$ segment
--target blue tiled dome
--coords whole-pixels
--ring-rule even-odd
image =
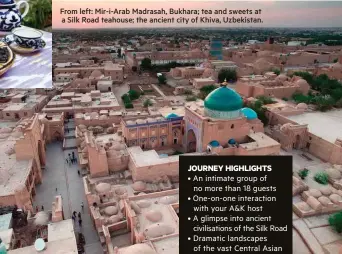
[[[171,113],[167,115],[166,118],[166,119],[177,118],[179,117],[177,114]]]
[[[257,119],[258,117],[257,118],[257,113],[253,110],[249,108],[242,108],[241,111],[244,116],[249,120]]]
[[[230,139],[228,142],[228,144],[232,144],[230,145],[236,144],[236,143],[235,139]]]
[[[204,106],[209,109],[211,110],[222,111],[233,111],[241,109],[243,102],[241,96],[236,92],[232,89],[224,86],[218,88],[213,91],[205,98],[204,102]]]
[[[214,140],[209,143],[209,145],[213,147],[219,147],[220,145],[218,141]]]

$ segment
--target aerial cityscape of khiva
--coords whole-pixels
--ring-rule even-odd
[[[289,155],[293,157],[293,254],[342,253],[342,28],[171,28],[133,29],[67,30],[53,31],[53,88],[15,89],[0,90],[0,237],[9,254],[35,254],[41,248],[39,253],[134,254],[179,254],[179,157],[189,155],[233,156],[270,155]]]

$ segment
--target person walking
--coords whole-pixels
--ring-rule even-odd
[[[82,227],[82,219],[79,219],[79,226]]]
[[[80,177],[80,170],[78,170],[78,174]]]
[[[84,203],[82,201],[81,206],[82,211],[84,211]]]
[[[76,218],[73,213],[72,218],[73,222],[75,223]]]
[[[40,212],[39,211],[39,209],[37,205],[36,207],[36,213]]]
[[[41,210],[44,211],[44,206],[41,206]]]
[[[66,163],[69,164],[69,162],[67,158],[66,159]]]
[[[78,218],[81,219],[81,213],[79,211],[78,216]]]
[[[75,211],[73,211],[73,215],[76,219],[77,212]]]
[[[56,192],[58,192],[58,188],[56,186]]]

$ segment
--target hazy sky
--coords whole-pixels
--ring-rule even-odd
[[[141,27],[149,28],[158,27],[342,27],[342,1],[330,1],[326,2],[320,1],[271,1],[238,1],[240,2],[231,1],[225,2],[221,1],[199,2],[191,1],[181,2],[157,1],[150,2],[140,1],[131,1],[105,0],[99,1],[95,0],[91,1],[87,0],[53,0],[53,28],[57,29],[64,28],[118,28]],[[74,24],[61,22],[63,18],[75,16],[80,18],[83,17],[95,18],[100,15],[65,15],[60,14],[61,8],[79,11],[80,8],[88,8],[92,9],[99,8],[110,9],[123,9],[127,8],[130,10],[134,8],[143,9],[159,9],[163,8],[167,10],[170,8],[176,9],[183,8],[190,10],[197,10],[206,9],[211,10],[224,9],[235,10],[239,9],[244,10],[248,9],[255,10],[262,9],[262,15],[235,15],[235,17],[258,17],[263,20],[263,24],[183,24],[174,23],[172,24],[106,24],[101,23],[97,24],[82,23]],[[102,15],[99,17],[132,18],[139,16],[146,18],[175,17],[176,19],[180,17],[191,18],[197,17],[195,15],[134,15]],[[219,16],[215,15],[199,15],[199,17],[210,17],[215,18]],[[233,17],[230,15],[223,15],[226,17]]]

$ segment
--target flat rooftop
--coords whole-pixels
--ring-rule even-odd
[[[32,164],[32,160],[23,160],[17,161],[15,153],[9,155],[4,152],[0,152],[0,196],[12,195],[17,187],[25,183],[28,174],[31,168]],[[0,151],[7,151],[13,147],[16,141],[7,141],[0,143]]]
[[[194,78],[193,80],[197,82],[209,82],[213,81],[213,82],[215,81],[211,78]]]
[[[78,252],[75,238],[68,238],[70,239],[66,239],[57,241],[47,242],[46,245],[46,249],[42,251],[38,252],[43,254],[55,254],[59,253],[74,254],[78,254]],[[33,245],[31,246],[30,246],[9,251],[8,254],[36,254],[38,253],[37,251]]]
[[[4,111],[19,111],[24,108],[25,108],[25,107],[27,103],[14,103],[9,105],[4,109],[2,110]]]
[[[166,237],[156,241],[152,241],[152,244],[154,248],[158,254],[179,254],[179,235],[175,236]]]
[[[248,150],[252,150],[262,148],[280,145],[278,142],[269,137],[263,133],[261,132],[257,132],[259,133],[251,133],[247,136],[250,137],[253,141],[252,142],[239,144],[239,146],[240,146]]]
[[[287,118],[300,124],[308,124],[309,133],[310,132],[330,142],[334,143],[337,138],[342,138],[342,111],[340,108],[339,110],[335,110],[327,112],[314,112],[304,113],[299,115],[287,116]]]
[[[185,110],[183,106],[181,107],[163,107],[158,110],[161,115],[165,118],[170,114],[175,114],[180,117],[183,117],[185,114]]]
[[[55,223],[48,224],[48,242],[56,241],[71,238],[73,238],[75,233],[74,234],[74,229],[72,220],[70,218],[69,220],[65,220]]]
[[[180,156],[176,155],[165,157],[160,157],[158,153],[154,150],[143,151],[140,146],[133,146],[135,147],[131,147],[127,148],[132,160],[134,161],[137,167],[142,167],[156,165],[165,164],[173,162],[177,162],[179,161],[179,157]]]
[[[46,249],[38,253],[44,254],[55,254],[59,253],[72,254],[78,254],[76,240],[73,228],[73,223],[71,219],[56,222],[48,225],[48,241],[46,244]],[[26,247],[17,249],[7,252],[10,254],[38,254],[37,250],[35,249],[34,245]]]

